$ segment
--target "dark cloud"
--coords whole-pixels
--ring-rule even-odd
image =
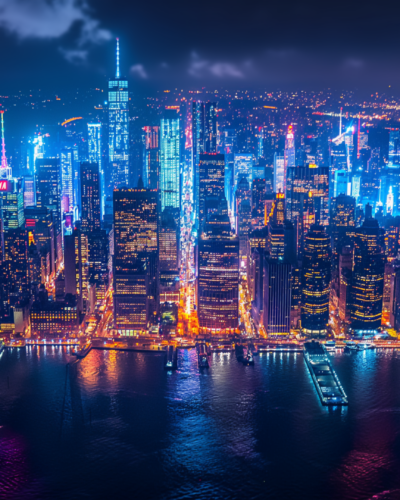
[[[337,1],[333,4],[312,0],[301,2],[290,0],[286,2],[252,1],[239,5],[231,2],[206,0],[196,4],[181,0],[142,2],[128,2],[120,0],[0,0],[0,43],[8,48],[2,58],[4,85],[21,87],[28,85],[70,86],[101,85],[100,78],[113,73],[114,36],[121,36],[121,66],[132,81],[150,88],[167,85],[196,86],[216,84],[248,87],[264,85],[311,88],[334,87],[386,88],[399,80],[399,40],[397,34],[397,22],[400,6],[384,0],[378,4],[369,0],[362,2]]]

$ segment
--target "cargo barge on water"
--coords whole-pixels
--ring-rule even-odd
[[[323,345],[315,341],[304,343],[304,357],[318,393],[322,404],[326,406],[348,406],[348,400],[343,388],[338,377],[331,364],[328,353]]]

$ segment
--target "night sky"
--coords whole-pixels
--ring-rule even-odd
[[[147,0],[0,0],[1,90],[7,92],[37,88],[52,90],[102,85],[114,70],[114,38],[119,35],[121,46],[121,70],[131,81],[131,87],[143,92],[171,87],[196,88],[203,86],[300,90],[318,90],[326,88],[373,91],[388,90],[390,84],[393,93],[400,92],[400,39],[398,32],[400,4],[387,1],[357,1],[341,0],[333,2],[309,1],[248,1],[239,3],[205,0],[200,2]]]

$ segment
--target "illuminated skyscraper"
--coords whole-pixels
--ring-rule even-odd
[[[313,336],[326,335],[329,317],[329,302],[331,269],[331,263],[330,258],[331,252],[330,239],[326,232],[324,227],[319,225],[312,225],[305,238],[302,277],[301,329],[304,334],[308,336]]]
[[[119,188],[124,186],[128,186],[129,180],[129,109],[128,86],[128,81],[120,76],[119,55],[119,40],[117,37],[116,60],[116,71],[115,78],[109,80],[108,102],[109,114],[109,166],[112,170],[111,174],[112,184],[112,188]]]
[[[354,330],[369,331],[375,330],[381,325],[385,259],[384,248],[384,230],[380,228],[377,220],[372,218],[370,207],[366,206],[366,217],[362,226],[355,231],[354,246],[354,263],[351,293],[351,325]]]
[[[168,206],[179,210],[180,204],[180,129],[179,118],[176,112],[172,110],[166,110],[164,117],[161,119],[160,134],[160,179],[161,203],[161,210]]]
[[[36,199],[38,208],[47,207],[52,213],[56,235],[60,234],[61,230],[61,177],[60,160],[57,158],[44,158],[36,160]]]
[[[197,306],[200,327],[217,331],[228,329],[236,329],[238,325],[238,297],[239,275],[239,242],[237,237],[233,236],[230,230],[230,223],[227,215],[213,215],[199,239],[199,243],[197,247],[198,255]]]
[[[102,127],[101,123],[88,123],[88,158],[90,163],[97,163],[99,172],[100,180],[100,211],[101,221],[104,217],[105,191],[105,186],[104,163],[102,160]]]
[[[200,185],[199,162],[201,153],[217,153],[217,115],[216,113],[217,107],[216,103],[210,102],[206,103],[199,101],[193,101],[192,106],[192,155],[193,185],[194,211],[196,224],[198,224],[198,219],[200,207]]]
[[[342,194],[331,200],[331,212],[330,223],[333,247],[333,251],[336,256],[340,253],[341,248],[345,245],[350,243],[354,236],[355,224],[355,209],[356,205],[353,197]]]
[[[97,163],[83,162],[80,167],[81,169],[81,227],[83,232],[90,233],[100,229],[100,190],[99,167]]]
[[[284,193],[285,191],[285,156],[280,156],[275,152],[274,159],[274,176],[273,189],[275,193],[279,192]]]
[[[400,165],[400,133],[399,129],[394,129],[390,131],[389,140],[389,165],[392,166]]]
[[[236,190],[239,182],[242,177],[246,178],[247,182],[250,184],[252,180],[253,156],[252,154],[245,153],[241,154],[235,154],[234,159],[234,183]]]
[[[114,324],[119,333],[126,335],[131,335],[135,332],[146,330],[148,323],[154,319],[157,305],[157,281],[159,198],[157,190],[141,189],[116,189],[113,194],[114,220],[114,259],[113,263],[114,295]]]
[[[295,153],[295,143],[293,127],[292,125],[289,125],[286,137],[284,155],[284,188],[282,192],[286,193],[285,192],[286,188],[286,181],[287,169],[290,167],[295,167],[296,154]]]
[[[264,299],[264,327],[268,335],[288,335],[290,331],[291,305],[291,279],[292,267],[290,263],[271,258],[265,257],[264,280],[264,291],[263,295]]]
[[[291,221],[297,228],[297,238],[299,255],[301,256],[304,243],[304,238],[311,225],[316,223],[326,227],[329,223],[329,167],[317,167],[314,163],[306,166],[288,167],[287,173],[286,196],[286,209],[287,219]]]
[[[73,179],[74,177],[74,152],[72,148],[68,147],[64,147],[61,151],[61,169],[62,191],[62,197],[68,197],[68,210],[65,210],[68,212],[73,210],[75,200],[74,199]]]
[[[200,229],[202,229],[206,221],[209,211],[216,211],[221,199],[224,195],[224,185],[225,159],[223,154],[209,153],[201,153],[199,160],[199,172],[200,192],[199,194],[200,198],[199,209]]]
[[[160,126],[146,126],[143,128],[144,132],[144,158],[143,167],[144,165],[143,178],[145,187],[152,189],[159,189],[160,165]]]

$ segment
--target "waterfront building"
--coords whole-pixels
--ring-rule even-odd
[[[81,199],[81,228],[83,232],[90,233],[100,229],[100,182],[99,167],[98,163],[88,162],[82,162],[80,166]]]
[[[320,225],[312,225],[305,238],[302,277],[301,329],[304,334],[308,336],[315,336],[326,335],[329,317],[329,303],[331,268],[331,252],[330,239],[326,232],[324,227]]]
[[[290,263],[276,258],[266,257],[264,271],[264,281],[263,279],[264,289],[263,295],[264,303],[263,312],[264,316],[263,321],[264,327],[268,335],[287,335],[290,333],[291,317],[291,297],[292,267]]]
[[[64,235],[64,252],[65,286],[65,293],[76,296],[78,307],[80,311],[85,312],[88,310],[88,302],[89,296],[88,292],[89,280],[89,258],[88,235],[80,229],[75,228],[72,234]]]
[[[38,300],[33,303],[30,314],[31,335],[43,337],[49,336],[58,337],[68,336],[72,334],[78,334],[79,328],[79,319],[80,311],[74,296],[67,296],[64,301],[58,301]]]
[[[113,189],[120,188],[129,185],[129,108],[128,85],[128,80],[120,75],[119,54],[119,40],[117,37],[116,56],[116,70],[115,77],[109,80],[108,85],[108,107],[109,149],[109,168],[111,168],[111,180]]]
[[[158,239],[159,195],[157,190],[141,189],[116,189],[113,194],[114,226],[113,268],[114,290],[114,325],[118,332],[124,335],[132,335],[136,332],[145,331],[149,322],[154,321],[156,317],[158,296],[157,285]]]
[[[239,239],[232,234],[228,216],[215,214],[210,217],[210,222],[206,225],[205,230],[200,237],[197,249],[198,274],[197,281],[197,308],[200,328],[217,333],[223,330],[233,333],[238,326],[239,264]]]
[[[374,331],[381,325],[385,259],[384,248],[384,230],[380,228],[377,220],[372,218],[371,209],[367,205],[366,216],[362,226],[355,231],[354,246],[354,262],[351,295],[351,325],[353,330],[358,331]]]
[[[172,110],[166,110],[161,120],[160,133],[160,180],[161,202],[161,210],[168,206],[179,210],[180,204],[180,124],[178,114]]]

